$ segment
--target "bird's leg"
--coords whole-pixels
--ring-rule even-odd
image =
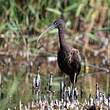
[[[66,85],[65,78],[65,73],[64,75],[64,89]]]
[[[65,74],[64,75],[64,82],[63,93],[65,92],[66,85]]]
[[[75,72],[74,77],[74,78],[72,82],[71,83],[72,88],[71,88],[72,100],[74,100],[75,93],[74,89],[75,91],[75,87],[76,77],[77,74]]]
[[[74,78],[73,87],[75,88],[76,77],[76,73],[75,72]]]

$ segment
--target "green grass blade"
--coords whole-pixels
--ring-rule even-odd
[[[83,8],[84,4],[80,4],[76,12],[76,17],[80,16],[81,10],[82,12],[82,6]]]
[[[37,35],[37,37],[33,37],[28,39],[29,44],[30,43],[34,41],[37,41],[38,37]]]
[[[110,31],[110,27],[104,27],[106,28],[102,28],[97,31]]]
[[[79,4],[77,3],[75,3],[65,8],[64,11],[70,11],[78,7]]]
[[[61,15],[61,12],[59,10],[50,8],[46,8],[46,10],[56,14],[59,15]]]
[[[87,37],[88,36],[96,41],[98,41],[100,44],[102,42],[98,37],[88,32],[86,32]]]

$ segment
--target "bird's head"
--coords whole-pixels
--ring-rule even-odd
[[[64,27],[65,25],[64,21],[61,19],[57,19],[57,21],[56,19],[54,23],[55,27],[60,28]]]
[[[63,20],[62,19],[58,19],[54,21],[56,22],[52,23],[54,24],[52,25],[42,33],[40,35],[38,38],[37,43],[39,40],[45,33],[54,28],[63,29],[65,26],[65,24]]]

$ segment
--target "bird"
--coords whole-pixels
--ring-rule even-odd
[[[54,25],[52,25],[42,33],[40,35],[38,38],[37,43],[39,40],[45,33],[54,28],[57,28],[58,30],[59,39],[59,43],[60,45],[59,50],[57,54],[57,59],[58,65],[62,72],[68,75],[70,79],[70,81],[74,86],[77,81],[77,76],[79,75],[81,68],[81,57],[78,49],[74,48],[66,42],[66,40],[64,36],[65,30],[65,24],[64,20],[59,18],[60,19],[56,19],[53,24]]]

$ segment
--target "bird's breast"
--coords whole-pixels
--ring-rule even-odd
[[[63,71],[65,73],[69,74],[71,72],[69,72],[71,67],[70,63],[69,65],[70,61],[68,52],[64,52],[60,51],[59,50],[57,58],[58,62],[58,65],[62,72]]]

